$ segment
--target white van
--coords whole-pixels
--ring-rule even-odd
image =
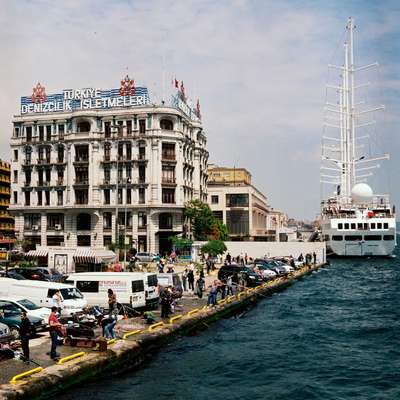
[[[8,278],[0,278],[0,296],[22,296],[41,307],[46,307],[50,308],[54,305],[52,297],[57,290],[60,290],[60,293],[63,299],[63,304],[62,315],[65,317],[80,311],[87,305],[87,301],[83,296],[81,292],[74,287],[70,285],[53,282],[30,280],[16,280]]]
[[[87,300],[89,305],[94,306],[95,305],[106,308],[108,307],[108,289],[112,289],[116,295],[118,303],[125,304],[135,309],[146,307],[145,283],[146,279],[145,273],[127,272],[83,272],[70,274],[67,279],[67,282],[72,284],[84,294]]]

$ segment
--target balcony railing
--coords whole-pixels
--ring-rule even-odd
[[[47,164],[50,164],[51,162],[50,158],[45,158],[43,159],[38,159],[37,162],[39,165]]]
[[[162,184],[176,184],[176,180],[175,177],[162,177]]]
[[[176,157],[175,153],[171,154],[173,153],[162,153],[162,160],[171,161],[176,161]]]
[[[81,179],[81,178],[79,179],[75,179],[74,182],[75,185],[89,185],[89,181],[86,177],[86,179]]]

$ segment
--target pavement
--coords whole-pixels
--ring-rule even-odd
[[[51,343],[48,332],[41,332],[34,338],[30,340],[30,354],[31,358],[35,363],[32,362],[28,364],[21,360],[16,358],[9,360],[0,361],[0,367],[1,371],[0,378],[0,384],[8,383],[12,377],[16,375],[37,367],[36,363],[45,368],[55,363],[46,353],[50,351]],[[182,297],[177,303],[175,311],[171,316],[180,314],[191,310],[191,309],[203,307],[207,302],[207,287],[216,277],[216,270],[209,275],[205,277],[206,285],[206,290],[201,300],[191,292],[185,292]],[[145,329],[147,326],[142,316],[125,320],[118,321],[115,330],[117,337],[122,335],[126,332],[138,329]],[[91,348],[72,347],[64,345],[57,347],[57,351],[62,358],[80,351],[84,351],[88,353],[95,351]],[[185,269],[185,266],[174,266],[175,272],[180,273]],[[160,316],[160,309],[154,311],[158,322],[162,320]],[[100,336],[101,332],[100,328],[95,332]]]

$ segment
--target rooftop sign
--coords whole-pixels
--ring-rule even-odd
[[[150,101],[147,88],[143,87],[135,87],[133,80],[127,76],[121,81],[121,85],[119,89],[102,90],[93,88],[73,89],[66,89],[58,94],[47,95],[45,91],[45,87],[38,83],[34,88],[31,96],[21,97],[21,114],[47,113],[56,112],[70,112],[78,110],[99,109],[109,109],[117,107],[131,107],[147,105]]]

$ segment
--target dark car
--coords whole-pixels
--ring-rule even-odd
[[[26,278],[14,270],[7,270],[9,271],[2,270],[4,271],[0,271],[0,277],[5,277],[18,280],[25,280]]]
[[[220,280],[237,275],[238,278],[243,277],[246,281],[246,286],[255,286],[259,285],[263,283],[262,277],[246,266],[234,264],[224,265],[219,269],[218,274],[218,279]]]
[[[45,281],[50,281],[49,277],[43,273],[40,269],[26,268],[20,268],[16,270],[17,273],[21,275],[26,279],[30,280]]]
[[[11,332],[17,340],[19,337],[19,331],[21,323],[21,312],[20,308],[9,302],[5,301],[0,301],[0,322],[8,326]],[[41,318],[34,317],[29,315],[28,317],[33,327],[33,334],[36,334],[37,331],[42,330],[46,327],[46,322]]]

